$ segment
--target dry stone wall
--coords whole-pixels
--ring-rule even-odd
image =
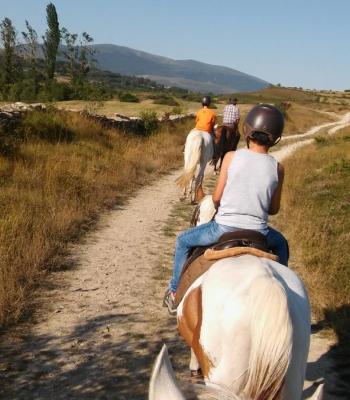
[[[135,117],[130,117],[116,113],[114,118],[107,117],[104,115],[89,113],[85,111],[65,110],[71,112],[78,112],[99,123],[104,127],[109,128],[113,128],[127,132],[138,134],[144,134],[145,130],[144,122],[141,118]],[[45,111],[47,107],[45,104],[40,103],[28,104],[20,102],[15,102],[17,103],[10,104],[0,107],[0,126],[10,127],[19,123],[23,114],[31,110]],[[159,124],[167,124],[194,118],[195,114],[193,113],[187,113],[189,114],[174,115],[166,114],[161,118],[159,118]]]

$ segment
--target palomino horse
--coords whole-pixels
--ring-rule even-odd
[[[199,201],[204,196],[202,188],[202,182],[204,177],[204,173],[207,163],[212,159],[213,153],[213,141],[212,137],[209,133],[194,129],[187,135],[184,153],[184,173],[177,179],[177,183],[180,188],[183,189],[183,198],[186,198],[188,193],[190,194],[192,203]]]
[[[209,270],[196,280],[190,287],[179,305],[177,313],[178,328],[181,335],[191,348],[190,370],[202,370],[206,382],[232,394],[232,398],[239,396],[245,399],[268,400],[300,400],[302,393],[310,336],[310,311],[307,293],[301,281],[293,271],[275,261],[265,258],[259,258],[249,254],[236,257],[230,257],[216,261]],[[178,399],[185,397],[172,397]]]
[[[237,147],[240,137],[240,133],[239,133],[237,124],[233,124],[232,126],[225,125],[221,125],[217,126],[215,130],[214,147],[214,154],[213,159],[214,173],[216,173],[221,167],[223,159],[225,155],[228,151],[236,151]],[[218,169],[217,165],[220,159],[220,165]]]

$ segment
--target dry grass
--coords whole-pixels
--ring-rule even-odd
[[[120,202],[135,189],[180,164],[184,139],[193,121],[166,128],[161,132],[148,138],[142,138],[124,134],[115,130],[105,131],[98,125],[76,114],[61,117],[65,125],[73,134],[73,139],[69,142],[51,142],[35,137],[29,136],[27,142],[22,143],[16,160],[0,157],[0,178],[1,182],[0,207],[0,326],[17,321],[28,305],[28,298],[35,282],[40,281],[40,275],[49,268],[60,268],[59,256],[68,241],[77,236],[94,215],[104,208]]]
[[[300,151],[285,162],[286,172],[286,178],[282,210],[277,219],[279,227],[286,235],[289,240],[292,251],[292,259],[298,267],[299,272],[309,291],[315,316],[320,319],[324,319],[337,332],[338,336],[350,338],[349,330],[350,316],[350,235],[350,220],[349,216],[350,206],[349,190],[350,184],[350,130],[348,127],[335,137],[321,137],[312,145]]]
[[[332,116],[324,113],[317,108],[316,104],[311,104],[310,106],[306,106],[299,104],[295,103],[291,103],[287,111],[287,116],[284,134],[289,135],[305,133],[307,130],[316,125],[319,125],[327,122],[331,122],[336,119]]]
[[[141,103],[122,102],[115,100],[111,100],[98,102],[79,100],[63,101],[55,103],[56,107],[68,110],[80,111],[85,110],[112,117],[117,113],[131,117],[132,116],[139,116],[145,109],[155,111],[160,118],[165,113],[172,112],[173,106],[162,105],[153,103],[153,100],[147,99],[139,102]],[[175,98],[180,103],[180,107],[183,113],[195,112],[199,110],[201,106],[200,103],[196,102],[185,101],[181,99]],[[216,102],[217,109],[213,110],[218,114],[222,114],[225,103]],[[250,104],[240,104],[241,112],[246,112],[251,106]]]
[[[91,102],[80,100],[64,101],[56,103],[56,106],[64,109],[77,110],[90,110],[107,116],[112,117],[117,113],[128,116],[139,116],[146,109],[153,111],[156,111],[159,117],[163,115],[167,112],[171,112],[174,107],[165,105],[154,104],[153,100],[148,99],[140,101],[140,103],[122,102],[115,100],[111,100],[100,102]],[[192,102],[176,99],[180,104],[180,106],[184,113],[197,111],[200,105],[196,102]],[[219,113],[223,106],[222,106],[217,110]]]

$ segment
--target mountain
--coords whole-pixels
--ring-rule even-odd
[[[155,55],[126,47],[108,44],[91,45],[96,51],[95,57],[97,61],[97,68],[125,75],[133,75],[148,78],[165,85],[170,86],[177,86],[194,91],[220,93],[246,92],[259,90],[268,87],[269,83],[261,79],[227,67],[219,66],[191,60],[177,60]]]

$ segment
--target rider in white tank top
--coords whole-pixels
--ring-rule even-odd
[[[256,230],[266,235],[268,228],[267,223],[272,196],[278,184],[278,162],[271,156],[267,154],[256,153],[248,149],[237,150],[228,169],[227,176],[227,180],[215,221],[220,224],[237,228]]]

